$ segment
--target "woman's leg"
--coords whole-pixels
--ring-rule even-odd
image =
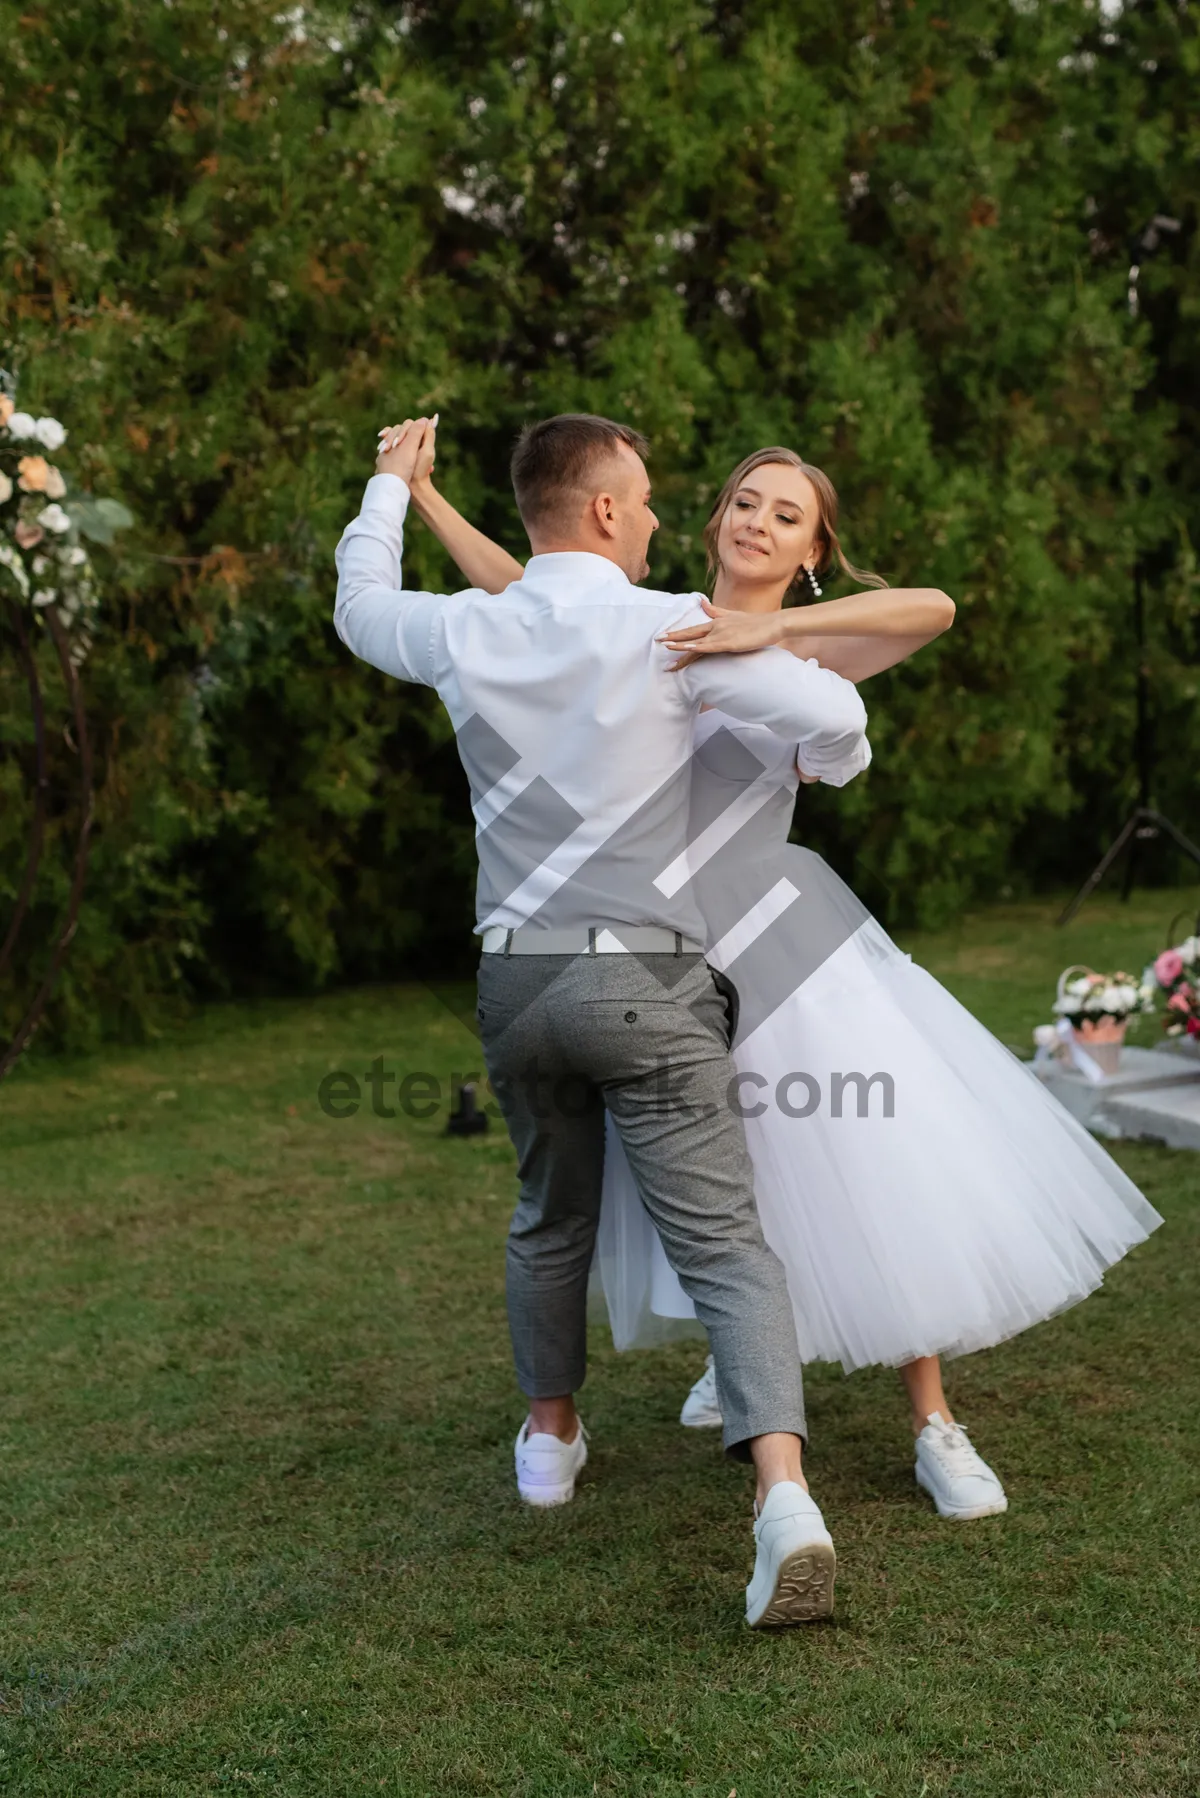
[[[914,1435],[920,1435],[933,1412],[938,1412],[946,1422],[954,1422],[944,1391],[939,1358],[935,1356],[923,1356],[903,1365],[899,1370],[909,1398]]]
[[[1007,1497],[994,1471],[981,1459],[966,1435],[954,1422],[944,1391],[938,1356],[916,1358],[899,1369],[909,1398],[913,1431],[916,1438],[916,1481],[934,1500],[939,1516],[962,1521],[997,1514],[1007,1510]],[[942,1421],[935,1424],[930,1420],[936,1412]]]

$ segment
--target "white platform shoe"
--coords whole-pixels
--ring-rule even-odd
[[[530,1434],[528,1417],[515,1442],[515,1459],[518,1493],[526,1503],[540,1507],[550,1507],[565,1504],[573,1498],[577,1476],[587,1462],[586,1433],[580,1419],[575,1439],[568,1443],[553,1435],[542,1433]]]
[[[816,1503],[800,1484],[783,1480],[772,1487],[756,1513],[754,1528],[757,1552],[753,1578],[747,1589],[746,1624],[756,1628],[784,1627],[827,1617],[832,1614],[836,1558],[832,1540]]]
[[[916,1481],[933,1499],[940,1517],[963,1521],[1004,1513],[1009,1505],[1002,1485],[995,1473],[979,1455],[961,1426],[946,1421],[939,1412],[932,1413],[916,1441]]]
[[[689,1391],[680,1414],[680,1424],[690,1428],[721,1428],[723,1421],[717,1396],[714,1360],[711,1354],[707,1356],[705,1372]]]

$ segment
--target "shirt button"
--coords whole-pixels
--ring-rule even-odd
[[[637,1017],[637,1013],[633,1010],[629,1010],[624,1015],[626,1023],[632,1023],[636,1021]]]

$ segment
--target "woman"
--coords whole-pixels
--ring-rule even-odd
[[[1161,1221],[1126,1176],[1027,1070],[892,941],[818,855],[787,843],[799,781],[794,745],[711,710],[697,719],[692,781],[693,879],[714,965],[730,970],[742,1003],[733,1053],[763,1229],[787,1271],[803,1359],[897,1365],[907,1392],[916,1443],[916,1477],[943,1516],[963,1520],[1005,1510],[1004,1488],[955,1423],[942,1384],[940,1358],[992,1345],[1084,1298],[1112,1264]],[[746,458],[722,487],[703,535],[715,584],[708,623],[665,636],[681,659],[781,644],[859,682],[912,653],[949,625],[954,609],[944,595],[923,590],[874,592],[784,609],[789,593],[819,593],[818,577],[835,563],[856,576],[837,539],[837,496],[826,476],[789,450],[771,447]],[[609,1126],[597,1263],[618,1349],[698,1327],[634,1186],[618,1134]],[[432,487],[433,429],[413,482],[413,503],[474,584],[498,592],[521,566],[464,521]],[[680,1418],[689,1425],[720,1424],[711,1360]]]

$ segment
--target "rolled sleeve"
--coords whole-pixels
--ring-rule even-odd
[[[679,674],[694,699],[718,707],[744,722],[766,725],[785,739],[797,742],[797,767],[832,785],[843,785],[869,764],[871,751],[866,739],[867,713],[855,685],[813,660],[800,660],[783,648],[773,647],[742,655],[726,654],[700,658]]]
[[[399,679],[434,686],[434,643],[446,597],[402,589],[403,528],[410,493],[405,481],[392,474],[376,474],[367,483],[360,513],[345,530],[334,554],[338,576],[334,621],[338,636],[356,656]]]
[[[797,747],[796,765],[802,774],[819,779],[822,783],[837,787],[843,787],[869,766],[872,758],[871,746],[865,734],[848,740],[846,747],[840,751],[834,746],[800,743]]]

